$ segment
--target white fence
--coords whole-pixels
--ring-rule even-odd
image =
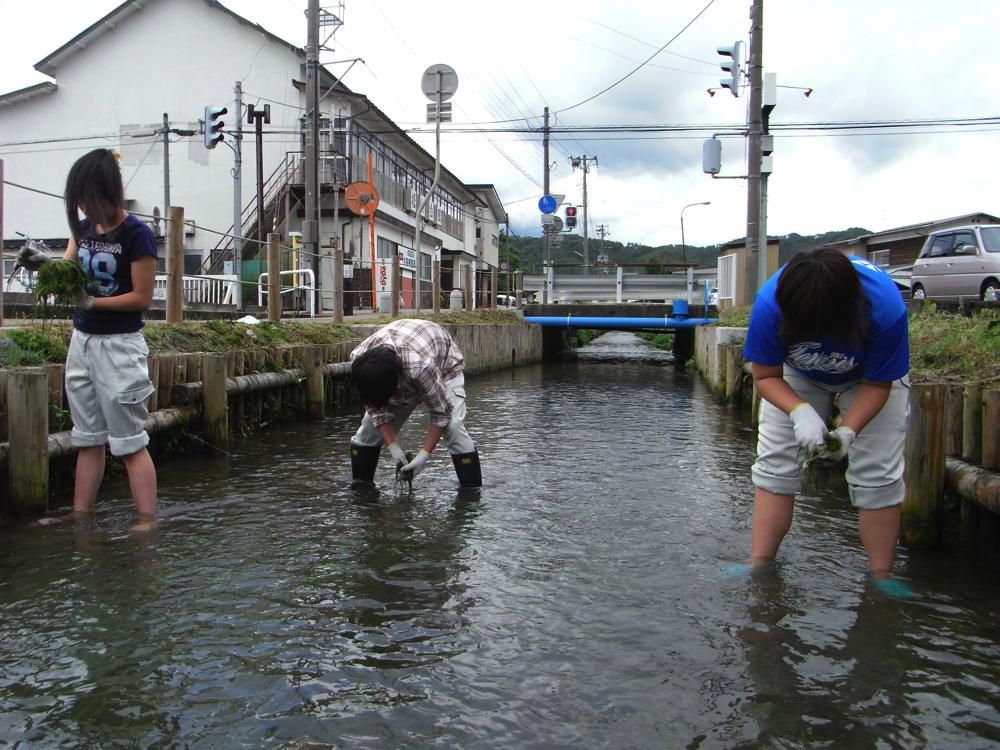
[[[182,282],[182,298],[184,303],[223,305],[235,305],[235,290],[237,277],[233,275],[184,275]],[[166,300],[168,275],[157,275],[155,278],[153,300]]]
[[[280,271],[278,276],[292,276],[292,286],[279,285],[280,290],[279,294],[291,293],[299,289],[306,290],[306,297],[308,301],[310,317],[315,317],[315,285],[313,272],[309,269]],[[267,291],[267,273],[262,273],[258,279],[258,305],[262,307],[266,304],[264,298]],[[307,283],[303,283],[299,277],[306,277]]]

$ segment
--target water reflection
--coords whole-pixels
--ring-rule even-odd
[[[347,449],[360,408],[313,423],[276,428],[232,444],[229,455],[188,456],[159,466],[164,521],[154,536],[130,538],[131,499],[126,482],[110,480],[95,524],[3,534],[0,556],[0,737],[23,746],[302,747],[388,748],[401,747],[983,747],[1000,737],[1000,611],[993,585],[963,566],[904,552],[898,564],[925,599],[901,605],[867,591],[847,488],[822,480],[799,500],[779,572],[767,580],[723,577],[725,564],[743,560],[749,545],[751,436],[740,416],[714,398],[696,376],[667,362],[595,360],[521,368],[468,380],[469,426],[480,441],[485,487],[460,492],[448,457],[435,455],[409,494],[396,486],[390,461],[383,461],[370,488],[352,487]],[[613,348],[649,350],[635,340]]]
[[[811,599],[807,592],[787,582],[780,566],[750,579],[747,623],[735,631],[745,648],[749,675],[753,683],[752,697],[742,709],[757,724],[754,738],[737,745],[742,748],[812,747],[816,746],[913,748],[925,746],[928,739],[909,715],[913,708],[903,695],[906,653],[900,641],[906,621],[898,603],[871,591],[863,591],[854,607],[845,609],[802,606]]]

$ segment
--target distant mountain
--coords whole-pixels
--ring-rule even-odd
[[[627,243],[589,238],[588,253],[591,264],[596,264],[600,256],[606,256],[610,265],[634,266],[639,272],[662,273],[671,271],[673,266],[681,266],[685,261],[701,267],[716,265],[720,245],[683,247],[679,245],[650,246],[637,243]],[[500,250],[500,260],[508,262],[513,270],[522,270],[528,273],[542,273],[542,237],[504,237]],[[870,230],[858,227],[806,236],[794,233],[778,237],[780,244],[780,262],[784,263],[798,251],[871,233]],[[560,236],[557,244],[553,244],[551,251],[552,263],[559,265],[578,265],[583,263],[583,238],[575,233]]]

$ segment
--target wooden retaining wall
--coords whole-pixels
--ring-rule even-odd
[[[906,450],[906,476],[907,496],[903,506],[902,540],[909,545],[928,547],[942,543],[950,518],[958,518],[958,540],[963,551],[985,560],[1000,555],[1000,430],[1000,388],[985,388],[979,384],[921,384],[912,385]],[[760,399],[742,357],[742,345],[746,329],[704,326],[695,330],[695,360],[697,369],[721,398],[746,405],[751,411],[751,422],[756,425]],[[957,513],[949,513],[951,497],[961,505]]]
[[[349,342],[274,349],[151,356],[148,361],[150,379],[157,388],[150,398],[146,429],[151,435],[181,428],[210,444],[224,449],[233,435],[251,433],[263,424],[285,419],[312,419],[351,401],[348,357],[353,348],[379,326],[356,326],[358,338]],[[0,370],[0,470],[8,480],[0,486],[5,512],[41,513],[48,510],[50,461],[76,453],[70,439],[71,424],[64,396],[64,366]],[[466,372],[469,376],[542,360],[542,329],[535,325],[447,325],[466,360]]]

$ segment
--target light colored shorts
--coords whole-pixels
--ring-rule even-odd
[[[451,419],[442,436],[441,441],[452,455],[459,455],[476,451],[475,444],[465,428],[464,421],[467,413],[464,383],[464,374],[460,374],[446,383],[449,401],[452,407]],[[381,446],[384,441],[366,412],[358,431],[352,439],[353,444],[363,446]],[[414,405],[398,408],[393,411],[393,430],[398,434],[416,406]]]
[[[66,388],[73,424],[71,439],[73,446],[90,447],[108,444],[113,455],[120,456],[129,455],[146,447],[150,439],[144,428],[148,414],[147,399],[156,390],[148,376],[148,348],[142,333],[96,335],[74,330],[67,357],[65,378]]]
[[[904,452],[909,406],[909,376],[893,382],[888,400],[879,412],[856,437],[849,447],[846,477],[852,504],[860,509],[877,509],[901,504],[904,499]],[[791,420],[786,414],[765,400],[761,400],[758,434],[757,459],[752,468],[753,483],[760,488],[779,495],[795,495],[801,490],[801,469],[806,451],[797,445]],[[785,366],[784,379],[796,394],[812,405],[820,416],[829,423],[834,401],[842,414],[846,412],[856,395],[860,382],[838,386],[817,383]]]

